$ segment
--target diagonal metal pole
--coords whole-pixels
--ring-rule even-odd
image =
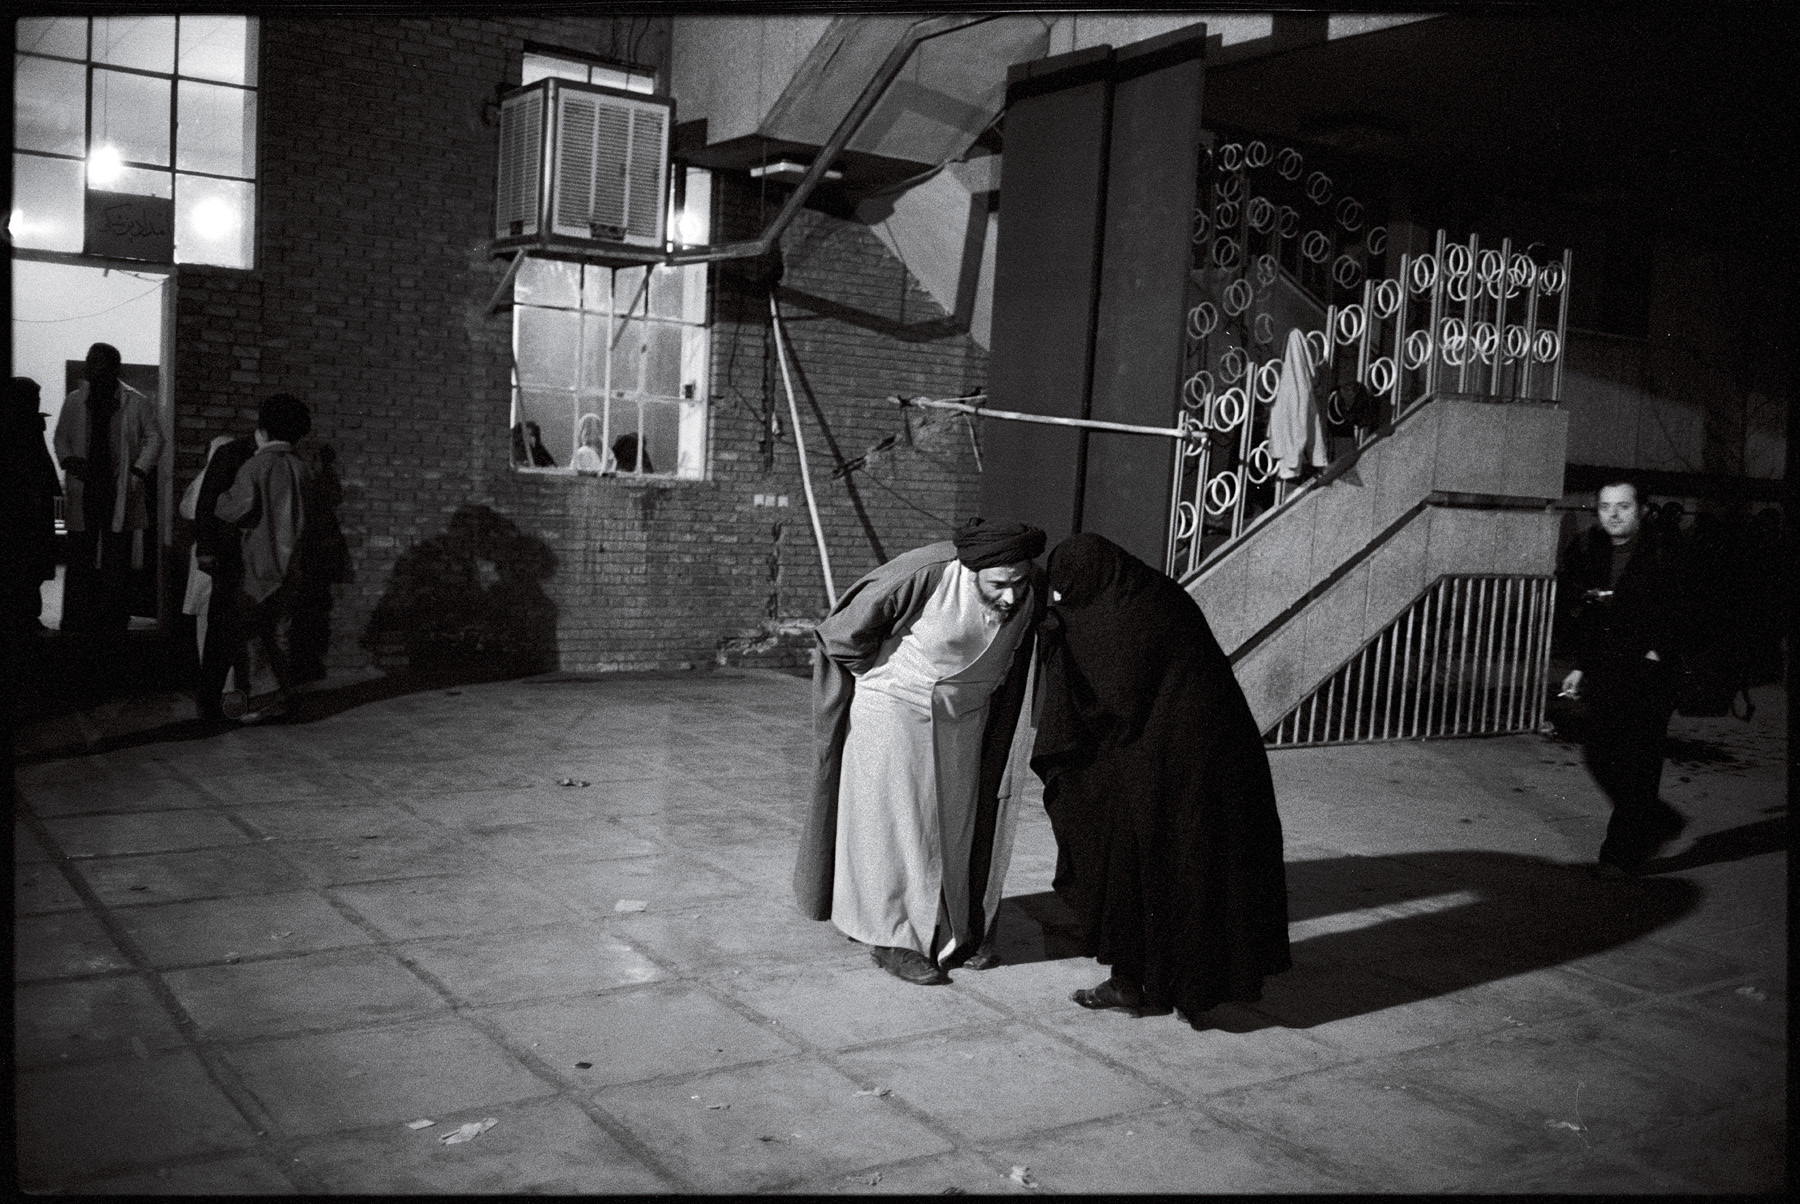
[[[772,291],[769,300],[776,352],[787,397],[800,466],[800,472],[812,527],[818,549],[829,605],[834,608],[838,599],[828,551],[814,494],[801,422],[789,371],[781,321],[776,300]]]

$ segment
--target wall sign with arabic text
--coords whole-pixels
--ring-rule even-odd
[[[86,194],[85,221],[85,252],[90,255],[165,263],[173,262],[173,200],[165,198],[88,190]]]

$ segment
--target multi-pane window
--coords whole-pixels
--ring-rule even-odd
[[[173,261],[245,268],[253,266],[256,159],[256,22],[252,18],[222,15],[20,18],[16,24],[14,154],[14,190],[10,226],[14,246],[80,253],[86,248],[88,193],[162,198],[173,203]]]
[[[521,468],[699,479],[705,477],[707,420],[707,270],[705,265],[619,268],[526,257],[514,281],[514,400],[511,419],[514,462]],[[710,232],[711,176],[701,169],[685,169],[671,191],[670,229],[677,243],[705,244]],[[529,51],[525,56],[524,83],[555,76],[643,92],[653,91],[653,75]]]

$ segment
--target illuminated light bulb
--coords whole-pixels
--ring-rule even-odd
[[[684,245],[698,245],[705,241],[705,216],[693,211],[683,211],[677,222],[677,232],[679,241]]]
[[[216,196],[199,202],[192,211],[190,222],[196,233],[205,238],[214,239],[229,237],[236,231],[239,221],[237,211],[226,201]]]
[[[123,175],[124,167],[121,154],[117,148],[110,145],[105,145],[92,150],[88,158],[87,173],[90,184],[104,186],[116,182]]]

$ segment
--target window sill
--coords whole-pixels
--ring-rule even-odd
[[[670,474],[598,473],[559,467],[539,467],[512,465],[512,470],[516,475],[541,478],[561,479],[573,482],[582,480],[615,486],[641,487],[704,486],[714,484],[708,478],[684,478]]]

